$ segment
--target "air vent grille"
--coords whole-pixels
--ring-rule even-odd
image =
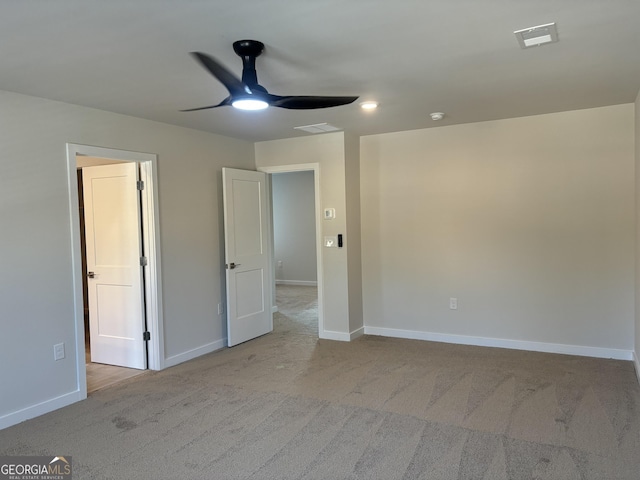
[[[551,23],[514,31],[520,45],[524,49],[558,41],[558,37],[556,25],[555,23]]]
[[[294,127],[294,129],[303,131],[315,134],[319,133],[323,133],[342,130],[339,128],[334,126],[327,123],[320,123],[316,124],[301,126]]]

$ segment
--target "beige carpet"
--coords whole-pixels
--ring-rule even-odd
[[[640,389],[630,362],[504,350],[365,336],[349,344],[316,339],[314,290],[308,287],[278,288],[280,312],[275,316],[275,332],[234,348],[220,351],[158,373],[152,373],[97,392],[82,402],[0,432],[0,453],[18,455],[72,455],[76,479],[535,479],[640,479]]]

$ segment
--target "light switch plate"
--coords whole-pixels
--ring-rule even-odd
[[[324,246],[326,247],[333,248],[337,248],[338,244],[337,240],[337,236],[325,236],[324,239]]]
[[[335,217],[335,208],[325,208],[324,211],[324,219],[327,220],[334,219]]]

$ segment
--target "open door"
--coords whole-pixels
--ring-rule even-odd
[[[233,346],[273,331],[273,320],[271,306],[271,297],[270,254],[268,246],[268,217],[266,183],[266,174],[261,172],[222,168],[223,184],[225,249],[227,304],[227,326],[228,346]]]
[[[144,337],[145,327],[141,257],[140,206],[137,185],[138,171],[136,162],[83,168],[83,186],[85,218],[91,357],[92,362],[101,363],[139,369],[147,369],[147,357]]]

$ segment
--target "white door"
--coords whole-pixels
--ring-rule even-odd
[[[137,163],[121,163],[111,165],[83,168],[83,184],[88,282],[91,360],[95,362],[140,369],[147,369],[146,347],[143,336],[145,330],[141,257],[139,194],[137,188]]]
[[[271,301],[270,256],[268,246],[268,217],[266,183],[266,174],[260,172],[223,168],[223,185],[226,275],[227,301],[227,324],[228,346],[233,346],[273,331],[273,324]]]

